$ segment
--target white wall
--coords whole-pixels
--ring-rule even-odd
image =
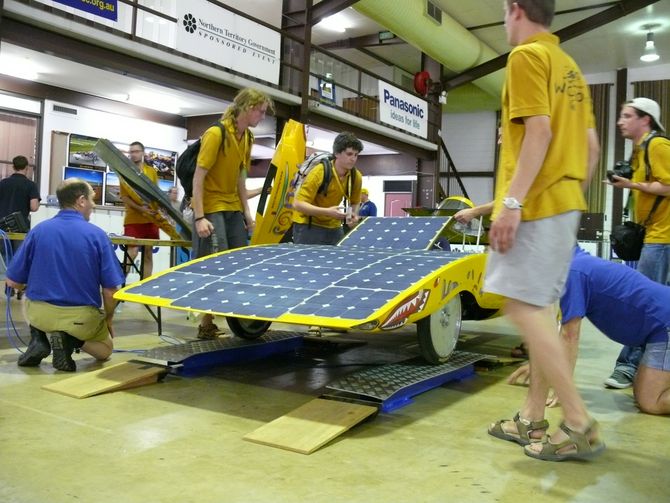
[[[442,135],[449,152],[459,173],[494,171],[497,125],[496,112],[473,112],[475,113],[444,114],[442,120]],[[493,178],[466,178],[462,179],[471,200],[476,204],[480,204],[490,201],[493,196]]]
[[[182,152],[186,147],[186,129],[159,124],[144,120],[117,115],[63,103],[57,104],[78,110],[77,116],[60,112],[53,112],[53,101],[46,100],[44,108],[40,192],[44,204],[49,191],[50,169],[51,139],[53,131],[73,133],[127,143],[138,140],[147,146],[173,151]],[[123,234],[123,212],[122,208],[100,207],[94,210],[90,221],[109,233]],[[154,273],[169,267],[170,249],[162,246],[154,255]],[[43,205],[38,212],[30,218],[34,224],[57,213],[57,208],[47,208]],[[67,158],[55,165],[63,166],[67,164]],[[128,277],[129,281],[140,279],[132,274]],[[164,240],[170,238],[161,231],[161,236]],[[122,257],[121,253],[117,252],[118,257]]]
[[[369,192],[368,197],[377,207],[377,216],[384,216],[385,212],[385,194],[383,190],[384,181],[398,181],[407,180],[416,181],[416,175],[377,176],[367,176],[363,175],[362,187],[367,188]]]

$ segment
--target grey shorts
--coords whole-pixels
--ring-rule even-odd
[[[640,364],[655,369],[665,371],[670,371],[670,329],[668,329],[668,336],[664,342],[654,342],[646,344],[644,353]]]
[[[200,258],[211,254],[220,251],[242,247],[248,245],[248,237],[243,214],[238,211],[224,211],[204,215],[214,226],[214,234],[204,238],[199,237],[194,227],[192,243],[193,241],[193,246],[192,253],[194,258]]]
[[[572,211],[544,219],[520,222],[514,245],[507,253],[501,254],[491,250],[488,256],[484,290],[540,307],[548,306],[559,300],[564,288],[576,240],[576,235],[581,215],[580,211]]]
[[[313,225],[293,223],[293,239],[294,243],[299,244],[328,245],[335,245],[343,238],[344,234],[342,227],[333,228],[329,228]]]

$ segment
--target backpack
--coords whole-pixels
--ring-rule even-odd
[[[299,167],[291,182],[286,196],[285,203],[285,208],[293,208],[293,200],[298,193],[303,182],[315,166],[323,163],[324,169],[324,175],[323,180],[317,191],[317,194],[326,194],[329,185],[332,177],[332,163],[334,158],[332,154],[326,153],[317,153],[315,152],[308,157]],[[353,167],[350,178],[352,184],[356,174],[356,168]],[[345,193],[345,198],[349,199],[352,190],[349,186],[349,194]]]
[[[186,148],[186,150],[178,157],[176,164],[176,173],[181,185],[184,189],[185,194],[185,198],[192,199],[193,179],[201,146],[201,138],[200,138]],[[226,128],[218,121],[209,128],[217,126],[221,129],[222,137],[221,147],[222,151],[225,143]]]

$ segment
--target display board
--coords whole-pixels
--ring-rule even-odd
[[[96,190],[95,204],[100,205],[123,206],[124,204],[120,197],[120,183],[117,175],[100,156],[94,148],[99,138],[78,134],[70,133],[67,140],[67,150],[68,172],[63,179],[78,175],[72,169],[76,168],[88,171],[80,171],[80,177],[92,184],[100,184],[100,190]],[[151,147],[145,147],[144,161],[156,171],[158,179],[158,185],[165,194],[171,188],[175,186],[175,167],[177,156],[177,152]],[[128,156],[129,144],[121,142],[111,142],[123,155]],[[99,182],[99,176],[89,173],[91,171],[98,171],[102,173],[103,181]]]
[[[66,166],[63,169],[63,180],[71,178],[78,178],[89,183],[94,192],[94,202],[97,206],[103,204],[105,189],[105,172],[98,170],[80,167]]]

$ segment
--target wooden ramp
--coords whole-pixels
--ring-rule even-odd
[[[42,386],[41,388],[75,398],[84,398],[108,392],[122,390],[158,382],[168,371],[166,367],[148,363],[131,360],[94,371],[82,373],[73,377]]]
[[[289,450],[304,454],[310,454],[360,422],[378,411],[377,407],[324,399],[315,399],[294,410],[288,414],[269,423],[246,435],[243,439],[270,446]]]

